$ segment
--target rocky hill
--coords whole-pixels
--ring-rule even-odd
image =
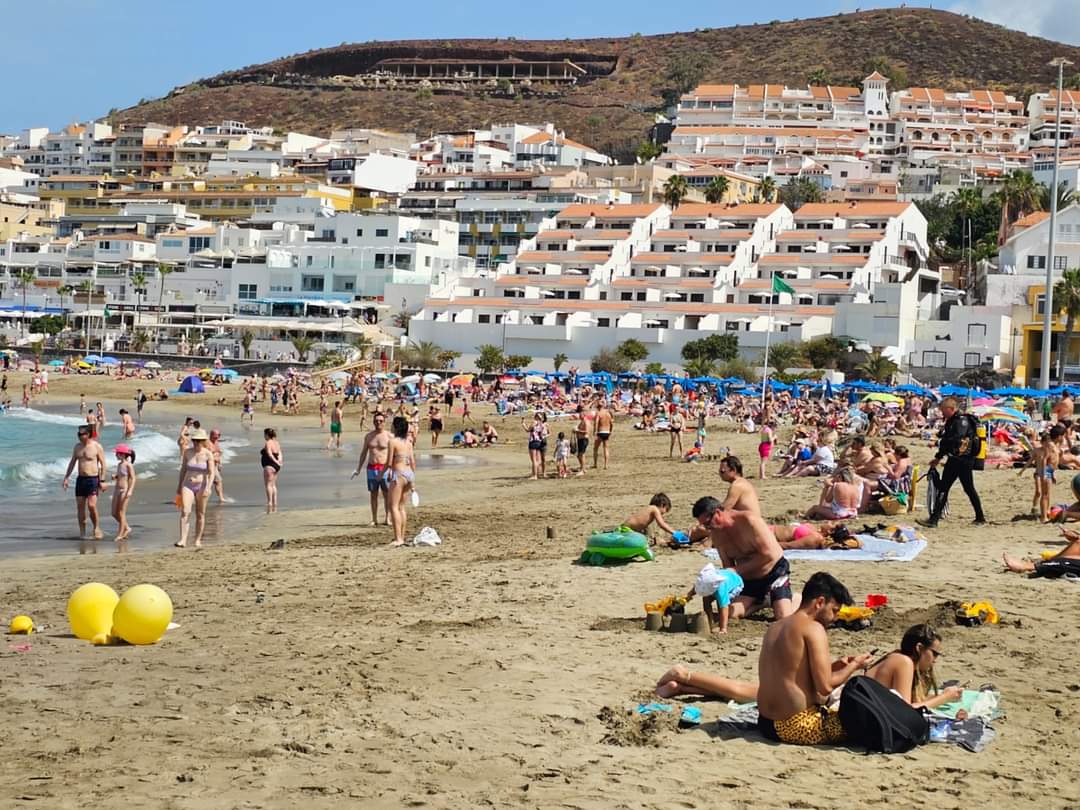
[[[119,121],[202,124],[228,119],[314,133],[347,127],[380,127],[421,133],[469,128],[497,122],[552,120],[571,136],[625,158],[645,136],[666,98],[697,81],[806,85],[809,80],[852,85],[873,67],[891,76],[895,85],[923,85],[959,89],[989,87],[1024,95],[1050,86],[1055,74],[1047,63],[1061,54],[1080,64],[1080,48],[1030,36],[974,18],[942,11],[912,8],[876,10],[835,16],[658,35],[548,41],[507,39],[373,42],[317,50],[229,72],[174,89],[168,96],[116,112]],[[516,63],[514,79],[486,77],[498,62],[502,73]],[[546,78],[545,71],[573,71],[572,79]]]

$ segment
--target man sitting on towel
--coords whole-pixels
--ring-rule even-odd
[[[847,588],[829,574],[818,571],[804,585],[799,607],[793,614],[772,624],[765,634],[759,659],[758,726],[763,735],[774,741],[806,745],[838,743],[844,739],[844,732],[836,713],[828,711],[824,705],[835,688],[843,684],[858,670],[864,670],[873,658],[870,653],[830,661],[829,643],[826,630],[835,620],[841,606],[853,604]]]
[[[1037,577],[1058,578],[1066,575],[1080,577],[1080,533],[1072,529],[1061,527],[1061,534],[1070,542],[1063,550],[1050,558],[1037,562],[1016,559],[1011,557],[1007,553],[1003,555],[1003,562],[1008,570],[1019,573],[1030,573]]]

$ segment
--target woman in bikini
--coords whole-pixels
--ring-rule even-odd
[[[898,650],[889,653],[871,665],[866,674],[894,692],[914,707],[930,709],[958,700],[962,697],[963,691],[961,687],[951,686],[939,691],[934,676],[934,664],[942,653],[940,636],[929,624],[918,624],[905,631]]]
[[[183,549],[187,544],[189,519],[193,508],[195,512],[195,526],[194,547],[200,548],[204,529],[206,509],[215,475],[214,455],[207,445],[209,435],[200,428],[188,433],[191,445],[184,453],[180,471],[177,494],[181,511],[180,518],[180,540],[173,545]]]
[[[114,486],[111,507],[111,514],[118,524],[118,532],[114,540],[119,542],[127,538],[130,533],[130,528],[126,516],[126,511],[136,484],[136,477],[133,464],[135,459],[135,452],[127,444],[120,444],[114,450],[117,460],[117,466],[113,476]]]
[[[386,477],[389,486],[387,498],[389,515],[394,534],[394,538],[390,545],[395,547],[404,546],[407,521],[407,515],[405,499],[414,486],[415,478],[415,460],[413,444],[408,440],[409,432],[409,422],[404,416],[395,416],[391,427],[393,436],[389,444]]]
[[[260,452],[260,462],[263,473],[264,487],[267,500],[267,513],[277,512],[277,480],[283,461],[282,451],[276,436],[276,431],[272,428],[265,428],[264,433],[264,445]]]

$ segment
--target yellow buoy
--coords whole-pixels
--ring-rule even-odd
[[[131,644],[140,645],[152,644],[159,640],[166,630],[172,618],[173,608],[170,598],[162,589],[150,584],[141,584],[128,589],[120,598],[112,617],[112,635],[118,637]]]
[[[69,599],[67,606],[67,614],[72,633],[78,638],[89,641],[99,634],[108,634],[111,630],[114,610],[119,600],[118,596],[112,588],[102,583],[87,583],[76,590]]]
[[[14,634],[31,634],[33,631],[33,621],[29,616],[23,615],[17,615],[11,621],[9,627],[9,633]]]

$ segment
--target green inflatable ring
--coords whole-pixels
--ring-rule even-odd
[[[637,532],[625,528],[617,530],[604,532],[594,532],[588,539],[585,551],[582,555],[581,562],[593,565],[602,565],[608,560],[628,560],[640,557],[647,561],[652,561],[655,557],[649,546],[648,538]]]

